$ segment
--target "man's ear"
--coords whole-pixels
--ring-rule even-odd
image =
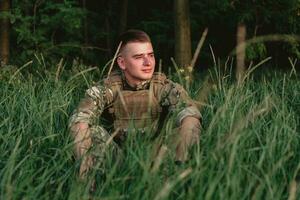
[[[118,66],[123,70],[127,69],[126,68],[124,62],[124,58],[120,56],[117,58],[117,59]]]

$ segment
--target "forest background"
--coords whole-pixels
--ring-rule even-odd
[[[35,57],[34,55],[41,55],[52,64],[57,63],[61,58],[70,63],[75,59],[87,65],[96,65],[102,67],[111,59],[115,50],[115,41],[118,35],[125,30],[132,28],[145,30],[151,36],[154,46],[157,60],[161,59],[165,66],[171,65],[170,58],[175,56],[175,61],[181,66],[185,66],[187,61],[181,61],[183,56],[183,60],[190,60],[203,31],[208,27],[209,31],[203,48],[196,64],[196,70],[207,69],[212,63],[210,44],[216,57],[225,60],[232,54],[236,45],[237,26],[243,23],[246,27],[246,39],[252,39],[260,36],[273,34],[290,35],[295,36],[300,34],[300,4],[298,0],[246,0],[242,1],[236,0],[215,0],[211,1],[187,0],[174,1],[170,0],[161,1],[157,0],[149,1],[127,0],[54,0],[50,1],[38,0],[1,0],[0,49],[2,64],[22,65]],[[290,66],[288,57],[300,58],[299,45],[296,39],[280,39],[258,41],[246,47],[246,60],[259,60],[269,56],[273,57],[269,63],[272,67],[284,68]],[[186,55],[181,55],[177,46],[183,46]],[[181,38],[184,44],[180,43],[180,36]]]

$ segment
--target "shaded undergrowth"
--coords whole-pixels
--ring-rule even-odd
[[[93,181],[81,182],[77,177],[79,162],[75,161],[72,150],[72,140],[67,130],[68,118],[92,80],[93,70],[82,71],[61,79],[55,79],[55,76],[48,75],[38,79],[29,76],[7,80],[1,79],[0,124],[0,199],[86,199],[91,198],[102,199],[286,199],[299,194],[299,190],[295,192],[292,186],[297,184],[300,165],[299,123],[300,113],[300,81],[296,74],[272,72],[249,77],[241,86],[236,86],[230,74],[222,73],[217,69],[213,69],[201,78],[195,78],[189,92],[200,105],[203,118],[200,143],[191,150],[191,159],[183,165],[174,165],[172,147],[166,146],[161,163],[156,170],[152,170],[154,142],[136,138],[126,143],[126,153],[120,158],[108,157],[106,165],[107,174],[103,175],[96,174],[95,190],[91,195],[90,188]],[[168,121],[163,131],[172,135],[172,120]],[[211,90],[204,90],[207,86]]]

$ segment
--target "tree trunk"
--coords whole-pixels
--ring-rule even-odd
[[[112,9],[112,1],[107,1],[106,4],[106,8],[105,23],[106,39],[106,45],[108,50],[108,54],[109,58],[113,56],[113,48],[114,50],[112,35],[111,23]]]
[[[190,27],[189,6],[189,0],[176,0],[174,1],[175,27],[175,60],[178,66],[180,67],[184,67],[184,68],[188,67],[191,61],[192,56],[191,53],[191,44]]]
[[[4,17],[0,18],[0,57],[0,61],[4,63],[2,64],[7,64],[9,60],[9,31],[10,25],[9,18],[7,17]],[[0,11],[1,13],[10,11],[10,0],[1,0],[0,3]]]
[[[238,82],[238,84],[241,84],[244,78],[245,70],[245,51],[246,43],[245,45],[246,35],[246,28],[245,24],[241,23],[239,23],[237,29],[237,39],[236,58],[236,78]]]
[[[119,34],[123,33],[126,30],[127,26],[127,18],[128,4],[128,0],[122,0],[121,4],[120,15]]]
[[[83,29],[84,43],[84,47],[87,47],[89,42],[88,39],[89,39],[88,36],[88,23],[87,14],[86,14],[83,21]],[[86,0],[82,0],[82,8],[85,10],[87,10],[87,7]],[[86,54],[86,48],[83,48],[83,54]]]

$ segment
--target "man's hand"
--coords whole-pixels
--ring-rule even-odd
[[[200,127],[201,127],[199,119],[194,117],[188,116],[181,121],[181,125],[179,129],[179,138],[176,149],[176,161],[183,162],[185,162],[188,158],[188,153],[189,147],[196,143],[200,142],[199,141]]]

